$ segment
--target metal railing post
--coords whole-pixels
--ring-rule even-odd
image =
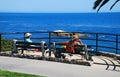
[[[49,32],[49,48],[50,52],[49,50],[49,56],[51,56],[51,45],[50,47],[51,43],[51,32]]]
[[[25,38],[26,40],[25,35],[27,33],[24,33],[24,38],[23,36],[24,42],[24,50],[23,48],[21,53],[24,54],[25,44]]]
[[[2,49],[2,34],[0,34],[0,53]]]
[[[25,43],[25,34],[27,33],[24,33],[24,37],[23,38]]]
[[[118,35],[116,35],[116,54],[118,54]]]
[[[96,54],[98,50],[98,33],[96,33]]]

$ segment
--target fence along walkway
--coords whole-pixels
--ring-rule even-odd
[[[110,52],[106,50],[109,50],[113,53],[120,54],[120,39],[119,41],[120,36],[119,34],[115,34],[101,33],[84,32],[83,32],[71,32],[73,33],[77,33],[82,34],[85,36],[81,36],[80,39],[82,39],[83,42],[85,42],[85,44],[90,45],[94,48],[95,52],[103,51],[108,52]],[[36,37],[31,37],[32,40],[39,41],[44,40],[48,42],[50,46],[51,41],[52,42],[57,42],[55,41],[59,42],[61,40],[67,40],[71,39],[71,37],[63,36],[64,37],[60,36],[51,36],[53,35],[51,34],[56,32],[52,32],[46,31],[45,32],[43,31],[39,32],[29,32],[33,34],[33,36],[36,35],[34,36]],[[3,41],[16,39],[18,40],[22,40],[26,39],[24,37],[25,32],[13,32],[11,33],[0,33],[0,51],[1,53],[2,49],[6,49],[5,46],[3,48]],[[72,33],[70,32],[65,32],[68,33]],[[9,46],[11,46],[10,44]],[[6,47],[8,47],[7,45]],[[7,40],[4,40],[5,39]]]
[[[94,33],[82,32],[78,32],[80,33],[87,34],[85,35],[93,34],[93,36],[91,37],[83,38],[85,37],[81,38],[84,42],[84,40],[91,41],[95,42],[95,44],[94,46],[91,42],[91,46],[95,48],[95,53],[100,51],[99,47],[100,48],[108,48],[108,51],[110,49],[114,49],[113,52],[117,54],[119,53],[120,49],[119,45],[120,43],[120,39],[119,41],[120,35],[114,34],[99,33]],[[119,60],[115,61],[113,58],[111,62],[111,59],[107,58],[103,58],[99,57],[101,58],[96,57],[94,58],[93,56],[94,61],[95,61],[93,65],[98,66],[96,65],[102,66],[100,65],[105,65],[105,68],[103,69],[109,70],[107,69],[117,70],[119,67],[119,63],[120,65]],[[29,32],[34,34],[33,35],[35,34],[33,33],[37,33],[40,37],[40,34],[44,34],[45,33],[49,36],[46,38],[42,37],[38,38],[33,38],[38,40],[43,39],[48,39],[48,43],[55,42],[51,40],[56,39],[57,40],[62,39],[57,37],[53,37],[49,34],[51,34],[51,32]],[[2,38],[1,40],[2,37],[1,36],[7,35],[11,34],[9,35],[13,34],[12,35],[20,34],[23,35],[25,34],[23,32],[19,33],[21,32],[17,33],[4,33],[0,34],[0,51],[2,47]],[[112,47],[99,45],[100,42],[107,42],[108,43],[109,42],[114,43],[115,47]],[[113,36],[114,40],[108,39],[106,39],[102,38],[102,36],[103,38],[105,34],[106,37]],[[12,41],[14,38],[15,37],[12,38],[11,36]],[[98,62],[103,62],[101,64]],[[101,38],[103,39],[100,39],[100,36]],[[24,40],[24,38],[21,39]],[[112,69],[111,67],[112,65]],[[93,37],[94,36],[96,37]]]
[[[114,58],[107,57],[103,56],[93,56],[93,61],[94,59],[93,66],[96,66],[94,67],[99,68],[107,70],[113,70],[120,71],[120,61]]]

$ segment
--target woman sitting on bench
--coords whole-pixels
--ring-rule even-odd
[[[80,48],[79,49],[75,46],[84,44],[82,42],[77,35],[73,35],[72,40],[69,41],[68,43],[66,43],[66,49],[68,52],[70,52],[70,53],[77,53],[77,54],[80,54],[82,56],[82,59],[85,59],[85,53],[82,51],[83,49],[82,49],[83,47]],[[80,51],[81,50],[81,51]]]

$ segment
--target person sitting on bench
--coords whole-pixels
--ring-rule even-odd
[[[25,42],[32,43],[32,39],[31,41],[30,36],[33,34],[29,33],[25,33]],[[46,51],[48,51],[48,47],[45,41],[40,41],[43,42],[44,42],[44,47]],[[37,52],[41,50],[38,49],[31,49],[29,50],[36,51],[37,51]]]
[[[32,42],[32,39],[31,41],[30,36],[33,34],[29,33],[25,33],[25,42]]]
[[[83,44],[81,40],[82,39],[78,39],[80,38],[76,35],[73,35],[72,40],[71,40],[67,43],[66,44],[66,50],[71,53],[76,53],[81,55],[83,60],[84,58],[85,60],[85,55],[84,57],[85,53],[82,51],[80,50],[83,50],[82,47],[80,48],[75,47],[78,45],[82,45]]]
[[[32,39],[31,41],[30,36],[33,34],[29,33],[25,33],[25,42],[28,43],[32,43]],[[34,52],[35,51],[37,51],[38,53],[39,49],[33,49],[29,48],[29,49],[26,50],[30,50]],[[27,44],[26,43],[26,45],[27,45]]]

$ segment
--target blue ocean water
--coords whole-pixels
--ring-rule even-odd
[[[47,31],[62,30],[70,32],[70,31],[81,32],[89,32],[102,33],[119,34],[120,34],[120,12],[115,12],[117,13],[0,13],[0,33],[9,32],[26,32],[43,31]],[[97,44],[101,45],[113,47],[115,48],[116,47],[116,43],[107,42],[99,41],[99,43]],[[110,40],[111,39],[115,39],[111,41],[115,41],[116,40],[116,36],[112,36],[112,37],[108,35],[107,36],[101,35],[100,37],[101,41],[103,37],[104,41],[106,39]],[[85,41],[87,40],[81,40],[86,44],[96,44],[96,42],[91,40]],[[3,37],[11,39],[10,38],[11,36],[14,37],[18,38],[16,37],[23,38],[23,36],[16,35],[18,36],[13,35],[9,35]],[[106,51],[115,53],[117,51],[113,50],[103,49],[103,51]],[[120,44],[119,42],[118,48],[120,48]],[[33,37],[36,35],[34,34],[32,37]],[[120,53],[120,50],[117,52]],[[94,39],[96,38],[94,37],[93,37]],[[119,40],[120,38],[120,37],[118,38]],[[100,50],[102,50],[101,47]],[[46,39],[41,39],[44,40]],[[38,38],[38,35],[37,36]]]
[[[120,13],[0,13],[0,32],[17,32],[38,31],[45,30],[52,31],[56,30],[73,31],[86,32],[90,32],[107,33],[120,34]]]

